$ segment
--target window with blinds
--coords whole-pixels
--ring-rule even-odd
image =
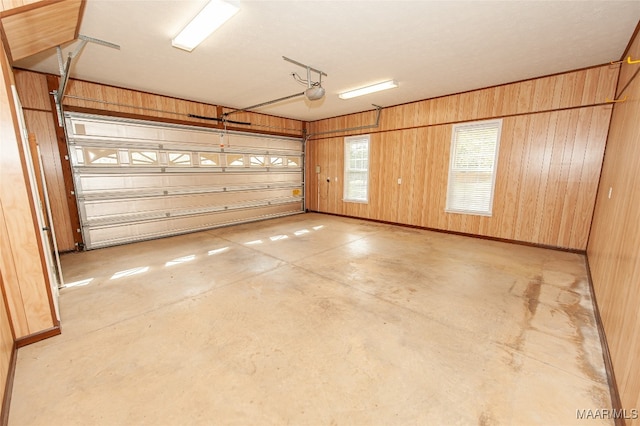
[[[345,137],[345,151],[344,193],[344,201],[351,202],[368,202],[369,168],[369,149],[370,135],[359,135],[361,136]]]
[[[488,121],[453,125],[452,134],[446,212],[492,216],[492,210],[497,160],[502,120]]]

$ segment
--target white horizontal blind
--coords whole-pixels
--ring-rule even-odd
[[[488,121],[457,125],[453,125],[446,211],[448,212],[483,215],[492,215],[492,209],[496,167],[502,120]]]
[[[369,164],[369,144],[370,138],[368,134],[363,136],[345,137],[345,154],[344,193],[344,201],[361,202],[368,202]]]

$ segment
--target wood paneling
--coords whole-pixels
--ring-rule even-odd
[[[613,92],[616,67],[605,66],[542,79],[494,88],[400,106],[407,116],[393,116],[385,110],[380,124],[386,131],[371,132],[370,163],[370,199],[368,204],[342,202],[344,140],[342,136],[312,139],[307,143],[308,162],[307,209],[333,213],[571,249],[585,250],[612,105],[592,105],[604,91]],[[445,213],[452,120],[463,121],[498,107],[500,114],[508,113],[503,119],[492,217]],[[335,122],[351,127],[376,118],[365,113],[312,123],[315,129],[330,130]],[[573,105],[573,108],[546,112],[524,113],[553,107]],[[428,123],[432,121],[443,121],[448,124],[428,124],[416,127],[415,123]],[[321,166],[320,180],[315,174],[315,165]],[[394,125],[402,126],[394,131],[388,128]],[[495,107],[496,98],[503,106]]]
[[[47,82],[46,75],[38,73],[21,70],[15,70],[14,73],[16,87],[23,107],[25,109],[32,109],[44,111],[53,111],[49,99],[49,92],[47,86]]]
[[[422,101],[383,109],[379,128],[348,133],[364,134],[375,131],[386,131],[464,121],[480,120],[489,118],[556,110],[605,103],[606,99],[614,96],[619,65],[605,65],[597,67],[515,83]],[[375,123],[375,110],[362,113],[349,115],[309,123],[309,134]],[[347,133],[335,133],[330,136],[343,136]]]
[[[19,70],[14,73],[19,96],[24,109],[25,120],[29,133],[33,133],[40,148],[47,186],[59,251],[63,252],[76,250],[73,231],[79,227],[73,224],[67,200],[67,195],[63,173],[63,161],[68,163],[67,159],[62,160],[58,147],[55,123],[56,118],[53,114],[47,86],[47,76],[43,74]]]
[[[68,107],[77,107],[128,114],[151,118],[158,118],[196,123],[213,127],[222,128],[221,124],[214,120],[207,120],[189,117],[189,114],[200,116],[218,118],[218,106],[131,90],[71,79],[69,82],[63,104]],[[250,112],[242,112],[231,115],[228,119],[241,122],[250,122],[250,126],[230,124],[229,128],[246,131],[258,131],[262,133],[284,134],[298,137],[302,135],[303,124],[301,121]],[[222,109],[223,113],[231,109]]]
[[[44,171],[55,232],[59,251],[63,252],[76,250],[73,235],[73,225],[70,217],[62,169],[62,163],[58,149],[56,135],[51,113],[47,112],[31,110],[24,110],[26,124],[29,132],[35,134],[37,143],[40,148],[41,158]]]
[[[41,0],[1,0],[0,3],[0,11],[5,11],[28,5],[35,3],[36,3]]]
[[[19,13],[3,15],[1,19],[2,28],[11,58],[15,61],[35,54],[56,46],[62,45],[75,39],[81,16],[83,0],[61,0],[47,2],[43,1]]]
[[[628,59],[630,56],[632,61],[636,61],[640,60],[640,37],[638,37],[638,28],[640,28],[640,21],[636,30],[636,37],[631,42],[625,54],[621,65],[619,81],[617,88],[617,96],[619,97],[628,85],[633,77],[640,71],[640,63],[629,64]]]
[[[34,218],[33,202],[24,171],[24,160],[21,156],[20,152],[13,96],[10,92],[10,85],[14,78],[3,50],[2,58],[2,84],[0,84],[0,214],[0,264],[7,300],[16,339],[54,327],[54,317],[50,304],[48,279],[43,268],[43,256],[39,243],[39,235],[36,229]]]
[[[9,316],[4,296],[4,284],[1,273],[0,276],[0,401],[4,401],[6,385],[5,385],[10,378],[10,374],[12,374],[11,368],[12,356],[14,348],[14,339]],[[4,412],[4,405],[2,415],[2,416],[6,416],[9,414]]]
[[[250,112],[238,112],[228,116],[229,120],[252,123],[248,126],[242,125],[229,124],[228,128],[244,131],[251,130],[267,133],[290,135],[298,137],[302,136],[303,122],[297,120]],[[223,108],[222,112],[229,112],[234,110],[227,108]]]
[[[640,212],[640,180],[637,175],[640,168],[640,127],[637,122],[640,115],[640,78],[636,75],[620,96],[627,97],[627,101],[614,106],[602,173],[587,252],[597,301],[602,319],[623,407],[629,409],[640,409],[640,309]],[[640,419],[627,421],[628,425],[640,425]],[[632,49],[638,49],[640,37],[636,37]],[[621,86],[628,75],[626,71],[620,78]]]

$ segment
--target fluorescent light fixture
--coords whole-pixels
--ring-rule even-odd
[[[211,0],[172,41],[173,46],[190,52],[216,30],[239,11],[239,6],[230,2],[219,0]]]
[[[394,80],[390,80],[384,82],[364,87],[341,93],[337,96],[342,99],[348,99],[372,93],[380,91],[398,87],[398,83]]]

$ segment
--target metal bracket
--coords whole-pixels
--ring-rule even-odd
[[[78,56],[88,42],[93,43],[120,50],[120,46],[106,41],[82,35],[78,35],[80,42],[73,51],[68,53],[66,61],[63,58],[62,50],[61,46],[57,46],[57,54],[61,79],[59,89],[52,91],[54,97],[59,126],[63,128],[63,123],[62,102],[70,74],[70,70],[73,59]]]

